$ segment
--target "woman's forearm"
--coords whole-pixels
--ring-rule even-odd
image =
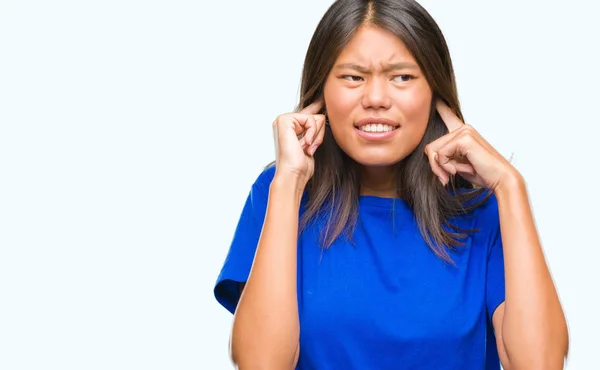
[[[239,302],[234,318],[231,342],[231,350],[233,359],[241,369],[282,369],[294,367],[298,350],[299,336],[299,325],[297,295],[297,244],[299,209],[302,193],[302,188],[293,176],[276,176],[271,184],[266,214],[263,227],[251,271]]]
[[[512,174],[508,182],[498,187],[495,192],[498,202],[505,266],[506,296],[502,329],[503,344],[513,369],[562,369],[568,349],[568,331],[563,311],[542,250],[528,198],[525,182],[519,174]]]

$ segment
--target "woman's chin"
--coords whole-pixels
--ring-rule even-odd
[[[353,143],[339,147],[351,158],[357,163],[363,166],[376,167],[389,167],[397,164],[406,158],[415,148],[408,146],[403,143],[388,143],[376,145],[360,145],[363,143]],[[343,149],[348,146],[348,150]]]
[[[369,156],[361,155],[359,156],[351,156],[354,160],[354,161],[363,166],[368,167],[387,167],[395,165],[400,162],[405,158],[404,157],[392,156],[388,155],[376,156]]]

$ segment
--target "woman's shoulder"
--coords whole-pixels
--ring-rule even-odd
[[[467,210],[466,218],[475,218],[480,226],[488,224],[493,226],[499,223],[498,202],[493,190],[480,188],[478,189],[457,189],[454,195],[460,197],[464,209]]]
[[[499,229],[500,223],[499,211],[497,198],[493,191],[488,190],[483,192],[474,199],[476,206],[473,211],[473,215],[476,221],[475,222],[476,228],[483,230],[487,230],[490,232],[494,232]]]
[[[498,208],[498,201],[493,191],[488,191],[481,196],[480,203],[475,210],[479,217],[489,222],[496,223],[499,221]]]
[[[269,187],[274,177],[276,169],[275,164],[271,163],[263,168],[258,174],[255,178],[253,185],[253,187],[265,188]]]

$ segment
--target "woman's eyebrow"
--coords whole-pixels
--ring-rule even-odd
[[[419,68],[417,64],[410,62],[396,62],[392,63],[386,64],[382,70],[382,72],[387,72],[395,70],[404,69],[417,69]],[[357,71],[361,73],[367,74],[372,72],[370,68],[354,63],[341,63],[334,68],[339,69],[352,69]]]

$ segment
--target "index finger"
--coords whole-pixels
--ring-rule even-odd
[[[450,132],[452,132],[458,129],[464,125],[464,124],[454,113],[441,99],[437,99],[436,104],[436,108],[442,119],[445,124]]]
[[[317,100],[307,106],[300,111],[299,113],[312,115],[313,114],[318,114],[321,110],[323,107],[323,100],[321,99],[317,99]]]

